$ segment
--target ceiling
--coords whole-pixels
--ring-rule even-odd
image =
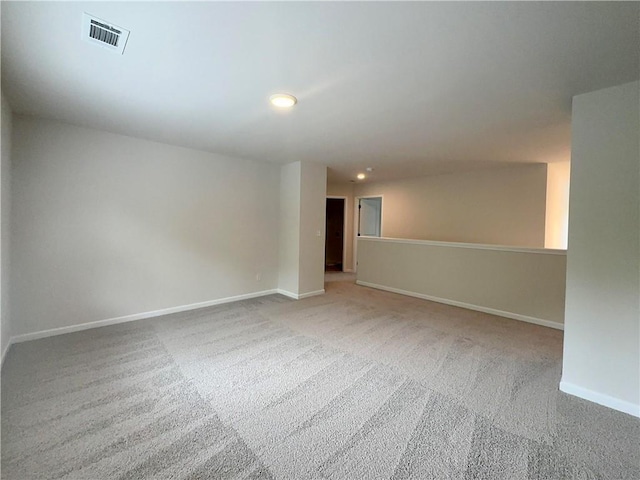
[[[472,2],[273,3],[143,2],[2,2],[2,90],[15,112],[45,117],[113,132],[243,158],[284,163],[300,160],[326,163],[332,181],[348,181],[367,167],[374,167],[369,181],[458,171],[526,162],[555,162],[569,159],[571,100],[574,95],[639,79],[640,3]],[[83,11],[132,31],[123,56],[80,40]],[[293,93],[299,102],[291,111],[278,111],[268,104],[269,95],[278,92]]]

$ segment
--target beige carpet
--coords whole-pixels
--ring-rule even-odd
[[[351,275],[329,274],[326,295],[293,302],[279,295],[13,345],[2,371],[2,479],[62,478],[75,479],[127,478],[298,479],[332,478],[337,479],[640,479],[640,420],[558,392],[561,364],[562,332],[502,318],[356,286]]]

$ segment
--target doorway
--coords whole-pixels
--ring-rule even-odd
[[[358,236],[368,236],[381,237],[382,206],[382,197],[362,197],[358,199]]]
[[[354,263],[354,271],[357,271],[358,265],[357,257],[358,243],[358,237],[364,236],[375,237],[383,237],[383,204],[383,195],[372,195],[370,196],[355,197],[353,253]]]
[[[346,217],[345,213],[346,201],[346,197],[327,197],[326,202],[326,223],[325,254],[325,271],[330,272],[342,272],[344,268],[345,244],[344,246],[345,236],[345,221]]]

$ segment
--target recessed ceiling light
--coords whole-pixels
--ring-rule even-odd
[[[297,103],[297,99],[293,96],[289,94],[284,94],[275,94],[270,97],[270,103],[275,106],[279,108],[291,108]]]
[[[361,180],[365,179],[366,175],[363,173],[359,173],[357,176],[358,179]]]

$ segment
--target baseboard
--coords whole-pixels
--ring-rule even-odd
[[[564,325],[561,323],[514,313],[462,302],[428,295],[376,284],[357,280],[356,284],[367,287],[374,288],[404,295],[418,298],[463,308],[526,322],[560,330],[564,330]]]
[[[343,269],[343,272],[346,273],[355,273],[355,270],[353,269]]]
[[[4,363],[5,358],[11,346],[14,342],[14,337],[10,338],[8,343],[4,350],[3,350],[0,362],[0,368],[1,370],[2,366]]]
[[[296,300],[298,300],[298,295],[289,291],[282,289],[277,289],[277,293],[278,293],[289,298]]]
[[[277,289],[277,293],[281,294],[285,296],[293,299],[298,300],[314,296],[321,295],[325,293],[325,289],[305,293],[301,294],[296,294],[292,292],[282,289]]]
[[[323,289],[319,290],[318,290],[301,294],[298,295],[298,299],[302,299],[311,297],[325,294],[325,290]]]
[[[69,326],[40,331],[26,334],[18,335],[11,338],[10,344],[17,343],[70,333],[95,328],[145,319],[202,308],[254,298],[260,297],[272,294],[279,293],[276,289],[267,290],[202,302],[152,311],[118,317]]]
[[[569,382],[561,381],[559,385],[560,391],[598,404],[636,417],[640,418],[640,405],[634,404],[630,402],[622,400],[578,386]]]

